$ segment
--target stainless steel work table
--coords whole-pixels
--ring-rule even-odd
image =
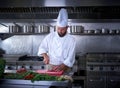
[[[72,83],[68,81],[36,81],[32,83],[31,80],[23,80],[9,79],[1,79],[0,82],[0,88],[11,88],[9,87],[14,88],[51,88],[51,86],[53,86],[63,88],[72,88]]]

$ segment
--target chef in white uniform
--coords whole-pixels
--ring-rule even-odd
[[[57,20],[57,27],[56,31],[51,33],[46,36],[42,42],[39,47],[38,54],[38,56],[41,55],[44,57],[44,60],[43,60],[45,64],[49,64],[53,66],[53,70],[58,71],[56,72],[60,71],[64,71],[64,72],[73,66],[73,65],[75,61],[75,50],[76,42],[74,38],[74,37],[67,33],[68,25],[68,14],[66,9],[62,8],[59,13]]]

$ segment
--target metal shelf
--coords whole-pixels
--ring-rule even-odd
[[[102,35],[120,35],[120,33],[69,33],[72,35],[99,35],[97,36]]]
[[[1,40],[4,40],[15,35],[36,35],[49,34],[47,33],[0,33],[0,36]]]
[[[2,40],[6,39],[15,35],[38,35],[49,34],[47,33],[0,33],[0,36],[1,40]],[[108,33],[110,34],[106,33],[70,33],[71,35],[75,35],[86,36],[84,35],[93,36],[103,36],[101,35],[107,36],[111,36],[111,35],[115,36],[119,36],[120,34],[120,33]]]

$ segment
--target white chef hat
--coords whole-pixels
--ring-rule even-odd
[[[57,18],[57,26],[61,27],[65,27],[68,26],[68,14],[66,9],[62,8],[59,12],[59,14]]]

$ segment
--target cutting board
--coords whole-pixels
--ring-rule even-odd
[[[55,72],[56,71],[46,70],[36,70],[36,72],[42,74],[46,74],[54,76],[59,76],[63,75],[63,71]]]

